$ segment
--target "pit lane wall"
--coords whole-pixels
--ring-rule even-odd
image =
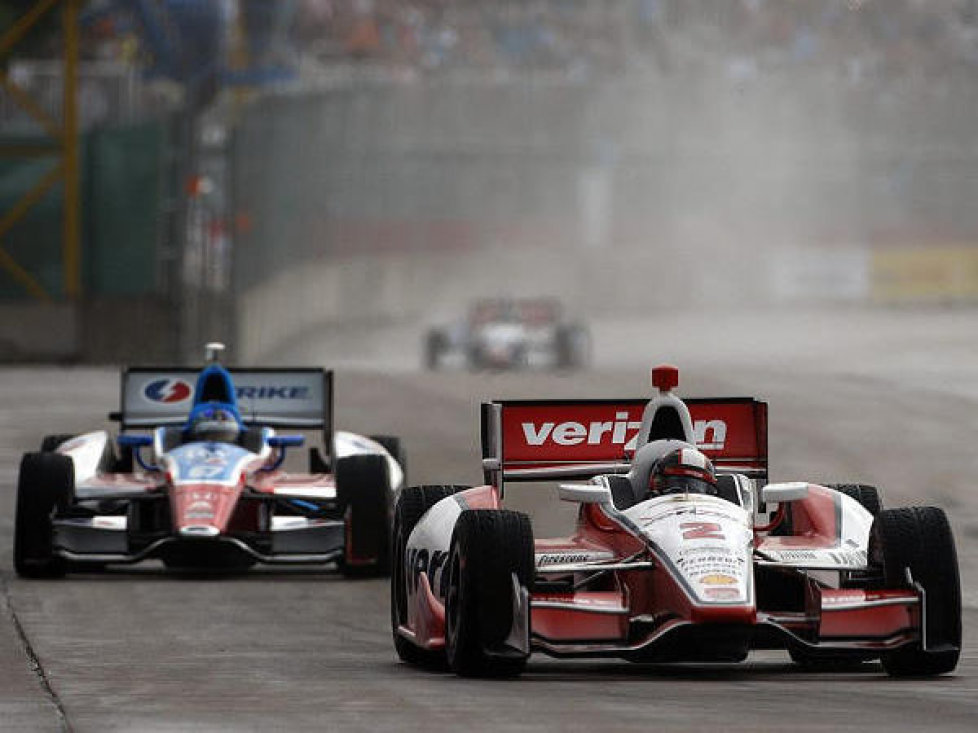
[[[323,329],[366,329],[394,323],[417,325],[419,339],[426,325],[448,322],[460,316],[473,298],[503,294],[515,297],[560,297],[571,316],[583,318],[642,312],[662,312],[676,308],[831,306],[973,306],[978,303],[978,245],[908,245],[875,251],[867,247],[786,249],[764,262],[754,259],[723,262],[703,278],[695,258],[665,257],[653,252],[633,253],[627,258],[592,252],[512,251],[397,255],[388,253],[308,264],[280,272],[241,293],[237,300],[239,329],[235,347],[244,363],[271,363],[277,349]],[[672,276],[651,288],[648,274],[664,270]]]

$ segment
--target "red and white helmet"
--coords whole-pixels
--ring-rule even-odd
[[[656,462],[650,474],[648,491],[650,496],[656,496],[673,493],[694,493],[715,495],[717,482],[715,470],[710,460],[701,452],[693,447],[676,449],[666,454]]]

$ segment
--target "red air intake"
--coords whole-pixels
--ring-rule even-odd
[[[653,367],[651,374],[652,385],[662,392],[668,392],[678,386],[679,380],[679,371],[676,366],[663,364]]]

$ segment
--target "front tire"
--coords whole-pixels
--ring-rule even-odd
[[[872,485],[858,484],[827,484],[828,488],[834,489],[846,495],[855,500],[875,517],[883,510],[883,505],[878,488]]]
[[[911,507],[881,511],[876,517],[870,535],[870,562],[882,568],[885,587],[909,588],[907,570],[914,584],[919,584],[924,590],[924,636],[927,643],[917,642],[883,655],[881,660],[885,670],[892,676],[933,676],[953,671],[959,659],[962,638],[960,580],[955,545],[950,526],[943,510],[933,507]]]
[[[340,571],[347,577],[374,577],[387,575],[390,567],[390,518],[391,514],[388,465],[384,456],[365,454],[346,457],[337,461],[336,475],[337,497],[344,508],[346,525],[346,541],[343,558],[339,562]]]
[[[390,598],[392,635],[396,652],[402,661],[430,669],[438,669],[445,666],[446,658],[443,650],[428,650],[415,645],[398,633],[399,627],[407,624],[408,614],[407,584],[409,580],[405,557],[408,538],[423,515],[442,499],[469,488],[468,486],[450,485],[428,485],[406,488],[401,492],[394,511],[391,586]]]
[[[518,619],[514,619],[514,575],[519,589],[531,586],[535,571],[533,536],[529,518],[524,514],[507,510],[468,510],[460,515],[453,533],[448,567],[449,577],[445,602],[446,655],[451,668],[460,675],[478,677],[507,677],[519,675],[525,667],[529,651],[514,649],[505,643]],[[529,626],[528,609],[525,623]]]
[[[73,496],[74,472],[72,458],[56,453],[26,453],[21,460],[18,484],[14,544],[14,562],[16,571],[21,577],[40,578],[51,578],[62,577],[66,571],[66,562],[54,553],[52,515],[69,507]]]

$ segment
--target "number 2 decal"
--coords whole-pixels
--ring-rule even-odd
[[[680,529],[683,530],[683,540],[708,539],[724,540],[721,524],[705,522],[687,522],[680,524]]]

